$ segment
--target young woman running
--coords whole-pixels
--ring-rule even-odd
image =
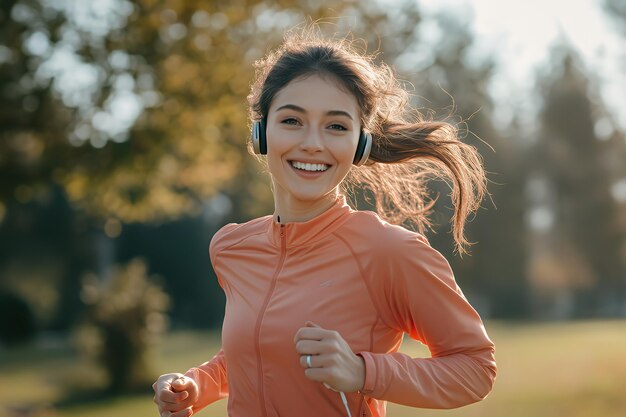
[[[209,250],[211,262],[227,298],[222,333],[222,347],[212,359],[185,372],[162,375],[154,384],[155,401],[162,417],[187,417],[215,401],[228,396],[229,417],[253,417],[386,416],[386,401],[420,408],[453,408],[480,401],[491,391],[496,375],[494,348],[479,316],[465,298],[446,259],[430,245],[424,235],[433,201],[429,200],[424,181],[433,176],[447,176],[453,184],[453,229],[457,248],[462,252],[467,244],[463,230],[466,216],[477,209],[487,189],[481,159],[474,148],[458,140],[455,127],[447,123],[426,121],[408,108],[408,94],[400,85],[390,68],[355,50],[348,41],[325,39],[308,33],[287,38],[282,46],[257,63],[257,78],[248,97],[253,126],[250,146],[266,163],[271,176],[275,213],[240,224],[227,224],[212,237]],[[375,198],[378,213],[351,209],[345,200],[350,185],[366,186]],[[405,333],[428,346],[431,358],[414,358],[398,352]],[[411,220],[419,232],[411,231],[399,225]]]

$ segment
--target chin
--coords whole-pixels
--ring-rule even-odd
[[[301,189],[303,188],[298,189],[294,187],[289,193],[293,199],[300,201],[307,201],[312,202],[327,198],[333,192],[334,188],[329,190],[315,190],[305,191]]]
[[[295,200],[299,201],[314,202],[323,199],[327,194],[312,193],[308,194],[296,193],[291,193],[292,198]]]

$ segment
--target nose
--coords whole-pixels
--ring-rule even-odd
[[[317,129],[309,129],[305,136],[300,144],[300,148],[304,151],[311,152],[318,152],[324,149],[323,140],[322,136]]]

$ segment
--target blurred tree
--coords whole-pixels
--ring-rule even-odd
[[[567,317],[573,314],[586,316],[619,314],[625,300],[624,287],[625,265],[619,256],[626,232],[619,224],[617,213],[617,203],[610,192],[615,168],[621,164],[615,162],[615,155],[624,155],[624,141],[614,134],[606,135],[602,125],[610,117],[602,103],[596,84],[585,72],[582,64],[569,45],[559,44],[551,50],[552,62],[538,82],[538,87],[543,100],[541,111],[541,134],[532,153],[532,172],[529,193],[535,204],[529,218],[533,229],[535,246],[530,267],[531,275],[538,299],[539,314]],[[549,311],[555,307],[561,311]]]
[[[0,290],[0,345],[15,346],[26,343],[31,341],[35,335],[36,325],[33,314],[28,304],[18,295]]]
[[[622,34],[626,35],[626,3],[621,0],[603,0],[603,4],[604,8],[608,14],[614,21],[617,27],[622,33]]]
[[[447,48],[436,60],[437,73],[445,74],[441,86],[452,95],[458,113],[463,119],[459,127],[463,140],[476,147],[483,159],[489,182],[490,195],[468,225],[468,238],[475,243],[468,258],[452,260],[459,270],[459,278],[467,292],[478,296],[477,303],[482,302],[485,313],[492,317],[507,318],[526,316],[527,284],[523,266],[526,261],[523,236],[523,165],[524,151],[515,124],[510,125],[506,131],[497,130],[493,123],[493,103],[488,91],[489,82],[497,68],[492,57],[480,59],[476,52],[481,48],[474,43],[467,23],[442,16]]]
[[[621,152],[616,152],[611,154],[611,164],[615,173],[614,182],[612,188],[612,192],[615,199],[620,203],[619,209],[619,228],[624,231],[622,243],[620,244],[622,264],[626,266],[626,163],[626,146],[621,146]],[[626,3],[618,0],[605,0],[604,5],[609,15],[626,41]],[[600,126],[608,134],[612,136],[611,140],[617,142],[626,143],[626,133],[622,123],[622,128],[616,128],[617,123],[610,123],[610,118],[605,118]],[[626,275],[622,281],[622,294],[625,294],[624,298],[626,298]],[[623,305],[623,314],[626,315],[626,299]],[[622,66],[626,71],[626,62],[622,61]],[[622,43],[623,51],[626,52],[623,41]]]
[[[153,380],[154,376],[151,372],[148,359],[149,347],[154,344],[166,329],[165,313],[169,304],[169,297],[148,277],[146,263],[139,259],[134,259],[125,266],[116,268],[110,280],[103,280],[90,273],[85,277],[80,297],[89,307],[87,314],[78,334],[79,345],[85,353],[94,358],[104,369],[108,377],[107,392],[118,393],[136,390],[143,391]]]
[[[172,219],[184,214],[199,213],[203,202],[229,186],[243,169],[247,128],[244,98],[251,78],[253,60],[261,56],[266,45],[278,36],[281,28],[301,21],[309,8],[296,12],[298,2],[283,2],[284,11],[260,1],[234,1],[227,4],[199,1],[134,1],[118,0],[107,3],[61,3],[23,0],[5,3],[1,16],[3,37],[2,70],[3,135],[0,168],[3,180],[0,198],[15,196],[24,201],[31,199],[36,187],[56,182],[62,185],[73,203],[93,216],[112,217],[128,222]],[[320,4],[311,15],[323,16]]]

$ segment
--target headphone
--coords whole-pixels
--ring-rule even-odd
[[[263,120],[253,122],[251,137],[254,150],[255,153],[264,155],[267,154],[266,122],[265,117]],[[372,145],[372,137],[371,133],[361,130],[358,143],[353,161],[353,165],[360,166],[368,159]]]

